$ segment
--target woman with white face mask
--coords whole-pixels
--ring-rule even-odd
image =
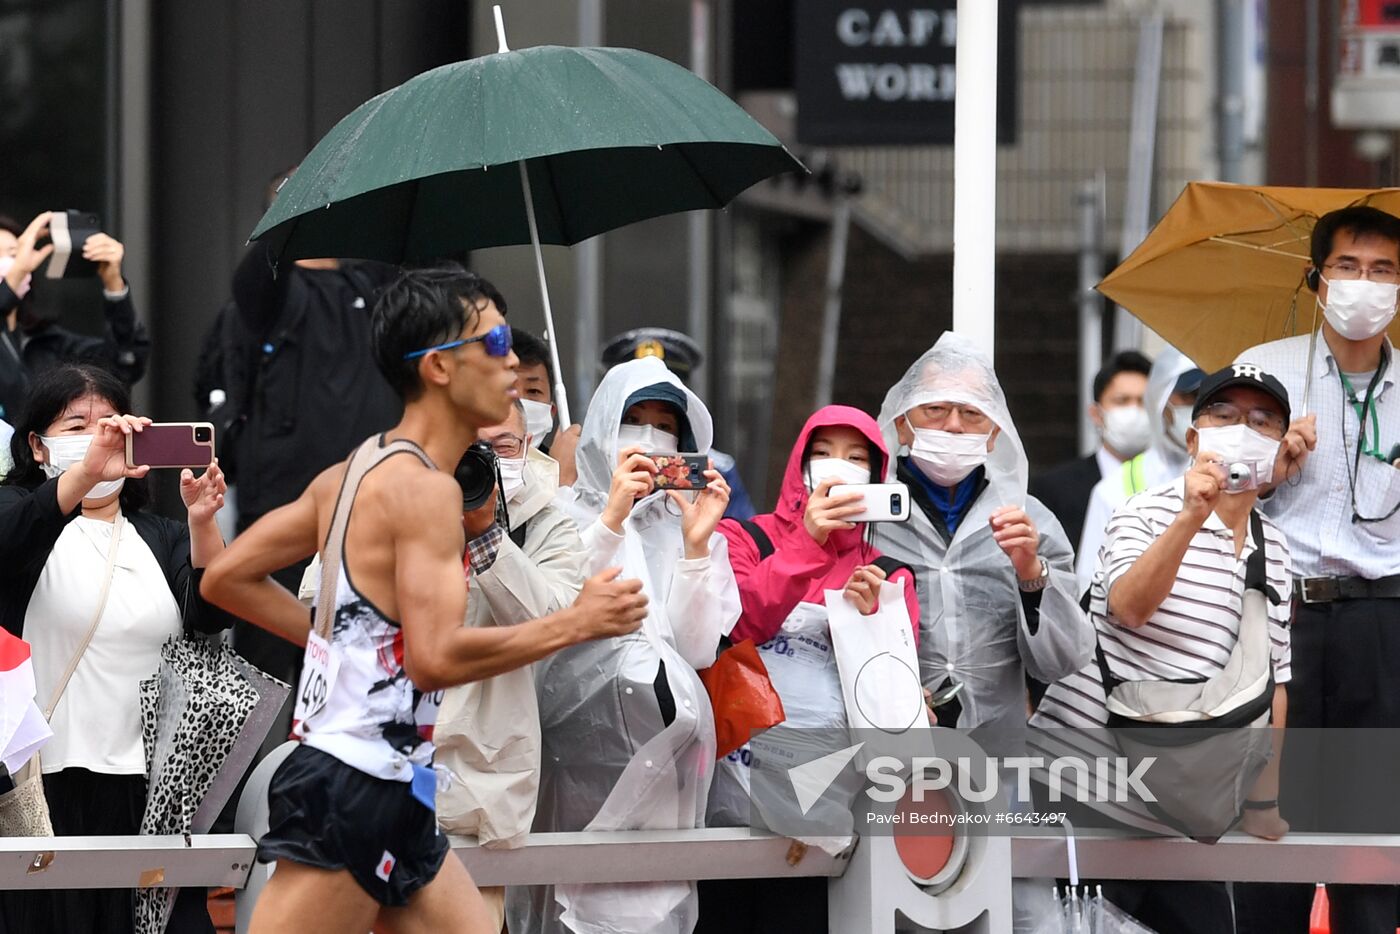
[[[138,693],[139,682],[157,672],[163,642],[186,631],[217,632],[234,620],[199,597],[200,570],[224,546],[214,519],[226,487],[216,463],[197,479],[186,469],[179,486],[188,522],[174,522],[143,510],[148,499],[142,480],[148,468],[125,466],[125,439],[151,422],[131,415],[127,388],[105,369],[66,364],[36,379],[25,416],[11,442],[14,467],[0,484],[0,625],[31,643],[37,703],[52,710],[48,724],[54,735],[42,749],[43,779],[54,829],[58,835],[138,834],[146,802],[146,768]],[[52,892],[7,892],[0,896],[0,928],[30,932],[131,931],[133,906],[131,890]],[[211,931],[201,890],[181,892],[169,931]],[[97,613],[109,563],[112,575],[100,617]],[[76,659],[76,667],[59,695],[64,674]]]
[[[724,537],[714,532],[728,500],[728,489],[718,471],[705,471],[708,487],[697,495],[655,490],[656,467],[647,453],[706,454],[713,436],[711,417],[699,398],[655,357],[621,363],[604,376],[589,406],[577,453],[578,480],[562,501],[579,524],[591,574],[620,565],[623,578],[638,578],[648,599],[648,614],[638,633],[569,648],[536,664],[536,683],[543,742],[536,832],[702,827],[715,759],[714,722],[708,698],[695,671],[713,664],[721,637],[731,632],[741,608]],[[694,884],[657,883],[641,885],[568,885],[511,889],[507,896],[507,924],[514,934],[596,934],[620,930],[642,934],[691,934],[697,914]]]
[[[917,639],[919,607],[912,571],[885,559],[870,542],[871,527],[848,519],[866,508],[859,493],[844,493],[842,485],[880,482],[889,455],[874,419],[859,409],[832,404],[813,414],[800,432],[790,454],[775,510],[747,521],[723,520],[718,529],[729,542],[730,558],[744,609],[730,639],[751,639],[756,644],[783,703],[787,727],[826,731],[844,738],[847,718],[828,625],[826,591],[837,591],[867,617],[877,609],[881,584],[887,577],[902,584],[906,608]],[[729,880],[701,884],[702,916],[696,934],[827,930],[826,881],[819,879]],[[750,822],[749,748],[747,744],[720,760],[710,800],[710,826],[744,826]]]

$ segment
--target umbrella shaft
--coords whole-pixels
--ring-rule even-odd
[[[518,163],[528,223],[535,260],[546,326],[546,335],[556,380],[553,400],[557,408],[560,428],[567,428],[572,422],[568,406],[557,342],[557,336],[553,319],[536,219],[531,186],[526,161],[522,160]]]

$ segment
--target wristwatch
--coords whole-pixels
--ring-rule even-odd
[[[1023,592],[1038,592],[1043,590],[1048,585],[1049,577],[1049,568],[1048,563],[1043,557],[1039,557],[1041,572],[1039,576],[1028,580],[1018,580],[1019,589]]]

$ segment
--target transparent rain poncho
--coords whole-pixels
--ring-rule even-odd
[[[670,829],[701,827],[716,757],[713,719],[708,699],[695,671],[713,662],[721,635],[729,633],[740,614],[740,603],[723,536],[712,535],[708,559],[685,560],[678,508],[661,492],[636,502],[619,538],[599,523],[617,458],[617,434],[629,397],[661,383],[684,395],[685,413],[696,452],[707,452],[713,436],[712,419],[702,403],[657,359],[647,358],[618,365],[604,377],[589,406],[577,454],[579,478],[566,503],[578,523],[593,573],[621,565],[624,577],[641,579],[650,611],[638,633],[572,647],[536,663],[536,680],[543,739],[542,771],[535,831]],[[695,886],[687,883],[575,885],[510,889],[507,902],[508,925],[513,934],[573,931],[582,934],[690,934],[697,917]]]
[[[1197,365],[1175,348],[1168,347],[1152,362],[1145,399],[1151,432],[1148,450],[1142,454],[1138,473],[1144,489],[1167,483],[1184,473],[1189,465],[1189,455],[1169,434],[1162,415],[1178,378]],[[1120,470],[1111,472],[1094,487],[1087,506],[1081,541],[1076,544],[1076,574],[1081,594],[1089,589],[1108,522],[1114,510],[1129,498],[1129,489]]]
[[[936,690],[947,680],[962,683],[960,729],[993,725],[1019,727],[1025,725],[1027,705],[1025,673],[1048,683],[1072,673],[1092,658],[1094,632],[1078,605],[1071,548],[1057,519],[1027,492],[1027,458],[988,357],[966,338],[948,331],[887,392],[877,420],[890,451],[908,455],[898,438],[896,419],[922,404],[944,402],[974,406],[987,415],[999,430],[985,466],[987,486],[968,507],[949,542],[920,508],[914,508],[908,522],[878,524],[874,545],[885,553],[909,564],[915,571],[921,611],[920,665],[924,686]],[[1050,566],[1050,580],[1039,599],[1039,611],[1029,621],[1011,561],[992,538],[989,515],[1002,506],[1023,507],[1040,533],[1039,553]],[[887,479],[896,480],[893,461]]]

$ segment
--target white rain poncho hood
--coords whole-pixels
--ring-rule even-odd
[[[878,423],[888,449],[897,456],[908,455],[908,447],[900,445],[895,419],[921,405],[938,402],[974,406],[990,418],[999,430],[985,466],[990,493],[1003,505],[1020,505],[1025,502],[1028,474],[1028,461],[1018,434],[1011,419],[1006,400],[987,355],[966,337],[946,331],[934,346],[916,361],[886,395],[878,416]],[[896,457],[892,457],[887,468],[887,480],[894,480]]]
[[[638,393],[659,386],[648,398],[664,397],[685,410],[681,444],[686,453],[707,452],[714,431],[706,407],[658,359],[646,358],[618,365],[605,376],[590,403],[577,452],[578,479],[565,503],[578,522],[592,574],[620,565],[623,577],[640,579],[649,601],[648,615],[636,634],[575,645],[536,664],[536,686],[543,736],[541,780],[535,832],[702,828],[715,757],[714,726],[709,701],[695,670],[713,663],[720,637],[731,630],[741,610],[724,536],[711,535],[709,558],[686,559],[679,508],[662,491],[635,502],[619,537],[600,522],[617,459],[618,431],[629,401]],[[645,934],[690,934],[698,914],[693,883],[612,884],[512,887],[507,900],[508,928],[521,934],[606,934],[623,931]],[[658,693],[663,668],[667,700]]]
[[[1187,372],[1197,368],[1195,363],[1174,348],[1169,347],[1160,353],[1152,364],[1145,396],[1145,403],[1151,429],[1149,448],[1157,450],[1165,462],[1184,465],[1189,455],[1169,437],[1163,414],[1178,379]]]
[[[959,728],[1024,725],[1026,714],[1025,674],[1050,683],[1078,669],[1090,659],[1094,634],[1078,605],[1071,548],[1058,521],[1039,501],[1026,495],[1027,460],[988,357],[963,336],[946,332],[904,375],[887,394],[877,422],[892,451],[898,444],[895,419],[920,405],[939,402],[976,406],[1000,429],[985,465],[985,486],[972,494],[951,535],[924,492],[917,467],[906,458],[888,479],[909,483],[914,506],[907,522],[877,524],[874,545],[884,553],[912,567],[920,603],[920,674],[925,686],[936,691],[950,682],[961,682]],[[1024,607],[1011,560],[993,538],[990,523],[992,512],[1006,506],[1023,507],[1040,534],[1038,553],[1049,567],[1049,579],[1032,614]]]

